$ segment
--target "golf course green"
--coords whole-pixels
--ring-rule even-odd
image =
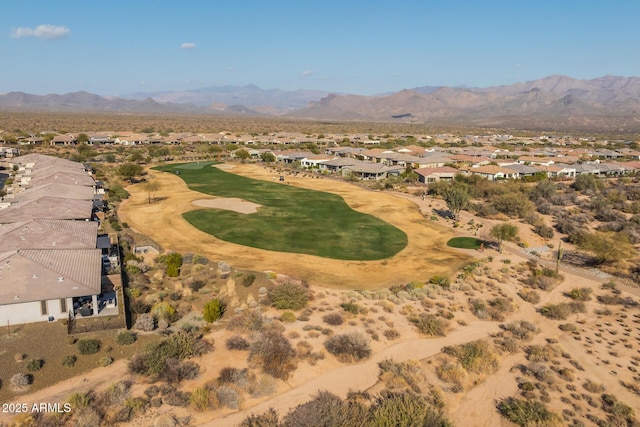
[[[271,182],[248,178],[211,167],[214,162],[197,162],[158,166],[153,169],[179,175],[191,190],[217,197],[238,198],[261,205],[256,213],[244,214],[222,209],[199,209],[184,213],[184,218],[195,227],[222,240],[251,247],[274,251],[314,255],[327,258],[347,260],[378,260],[391,257],[407,246],[407,236],[403,231],[373,216],[355,211],[338,195],[290,186],[278,181]]]

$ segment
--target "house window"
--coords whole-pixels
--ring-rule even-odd
[[[48,314],[47,309],[47,302],[48,301],[44,300],[42,301],[41,302],[41,313],[42,315],[46,315]]]
[[[61,298],[60,301],[60,307],[61,313],[66,313],[67,311],[67,302],[65,298]]]

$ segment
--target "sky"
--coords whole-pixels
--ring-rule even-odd
[[[640,76],[640,0],[397,0],[391,1],[321,0],[124,0],[95,1],[59,0],[0,0],[0,93],[19,91],[36,94],[86,91],[105,96],[119,96],[140,92],[194,89],[215,86],[255,84],[263,89],[316,89],[330,92],[371,95],[424,86],[455,86],[484,87],[528,81],[557,74],[588,80],[606,75]]]

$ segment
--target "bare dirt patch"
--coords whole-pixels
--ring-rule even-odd
[[[218,198],[214,199],[199,199],[192,201],[192,204],[199,207],[213,208],[227,210],[245,214],[255,213],[260,206],[260,205],[237,198]]]

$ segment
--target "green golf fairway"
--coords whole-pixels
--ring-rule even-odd
[[[179,174],[191,190],[214,196],[239,198],[261,205],[257,213],[245,214],[219,209],[201,209],[183,213],[184,218],[195,227],[222,240],[243,245],[267,250],[314,255],[328,258],[348,260],[378,260],[394,256],[407,245],[407,235],[397,228],[373,216],[353,211],[339,195],[289,186],[278,182],[271,182],[252,179],[226,172],[211,166],[215,162],[200,162],[160,166],[153,169]]]

